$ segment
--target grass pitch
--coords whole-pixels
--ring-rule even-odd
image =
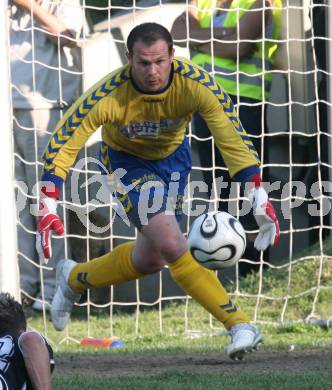
[[[245,362],[235,363],[229,360],[225,352],[230,339],[225,331],[196,303],[180,301],[163,306],[161,313],[157,310],[140,308],[139,315],[135,313],[114,312],[111,323],[109,309],[98,309],[84,308],[76,309],[71,322],[64,332],[56,332],[51,326],[48,316],[32,315],[28,317],[28,327],[45,333],[55,350],[56,368],[53,379],[54,389],[82,390],[87,389],[230,389],[332,389],[332,328],[308,324],[301,322],[312,315],[317,318],[331,319],[332,285],[332,266],[331,257],[321,258],[314,256],[315,250],[310,258],[276,269],[263,269],[263,284],[259,274],[252,274],[239,281],[239,291],[243,294],[235,300],[253,318],[256,312],[264,338],[264,343],[258,352],[247,357]],[[96,337],[109,337],[114,334],[124,342],[124,347],[117,349],[93,349],[79,346],[79,340],[89,335]],[[267,321],[273,321],[276,325],[266,325]],[[230,285],[226,289],[231,292],[234,286]],[[162,332],[160,325],[162,316]]]

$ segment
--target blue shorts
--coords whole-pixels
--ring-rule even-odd
[[[169,157],[159,160],[148,160],[137,157],[127,153],[116,151],[103,143],[101,150],[103,154],[101,161],[108,160],[107,170],[117,178],[115,186],[112,185],[112,192],[120,202],[129,219],[139,230],[148,223],[148,219],[161,212],[175,215],[177,220],[181,220],[183,212],[182,207],[185,187],[187,183],[187,178],[192,166],[189,141],[186,137],[184,141]],[[107,153],[108,159],[105,159]]]

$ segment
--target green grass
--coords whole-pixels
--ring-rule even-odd
[[[299,389],[303,390],[310,389],[331,389],[332,375],[331,373],[316,375],[314,373],[300,374],[285,374],[281,373],[269,374],[239,374],[235,375],[227,374],[211,374],[207,375],[183,373],[170,373],[148,378],[137,377],[125,378],[113,378],[111,379],[95,377],[86,379],[79,376],[56,378],[54,382],[54,389],[60,389],[81,390],[94,388],[94,390],[117,389],[138,389],[147,390],[170,389],[174,390],[179,389],[183,390],[208,389],[238,390],[249,389],[261,390],[266,389],[272,390],[295,389]]]
[[[161,311],[161,317],[157,304],[153,309],[140,307],[139,314],[120,311],[114,312],[111,325],[109,308],[99,309],[90,307],[89,317],[86,307],[76,308],[73,314],[71,323],[64,332],[55,332],[48,317],[42,318],[38,315],[32,313],[28,318],[28,326],[43,332],[50,340],[54,347],[61,351],[71,350],[72,346],[78,346],[67,338],[72,338],[77,342],[88,335],[95,337],[109,337],[113,334],[124,340],[129,348],[138,346],[142,349],[169,347],[179,345],[186,335],[195,333],[199,335],[221,333],[223,329],[220,323],[210,317],[204,309],[190,299],[187,305],[182,300],[165,305]],[[242,295],[235,297],[236,304],[245,310],[251,318],[256,318],[259,323],[270,322],[289,324],[293,322],[304,321],[310,316],[316,318],[330,319],[332,315],[332,260],[325,258],[321,261],[318,257],[313,257],[305,261],[298,262],[289,267],[278,269],[268,269],[263,271],[263,280],[260,298],[257,298],[260,284],[259,274],[252,273],[245,278],[240,279],[239,290]],[[301,338],[305,336],[306,325],[297,325],[297,331],[292,328],[291,335],[301,329]],[[234,292],[234,286],[231,284],[225,287],[230,293]],[[318,280],[323,288],[317,291]],[[289,275],[291,271],[291,282],[289,282]],[[317,295],[314,306],[313,304],[315,295]],[[270,334],[270,329],[266,332]],[[187,315],[187,324],[185,320]]]
[[[56,332],[52,327],[48,317],[32,314],[28,316],[28,327],[41,331],[48,337],[59,359],[68,357],[78,363],[77,373],[69,375],[56,371],[54,378],[55,389],[135,389],[304,389],[332,389],[332,373],[318,372],[293,373],[289,372],[264,373],[210,373],[206,375],[201,373],[171,372],[156,375],[152,369],[150,374],[143,377],[100,377],[79,374],[79,362],[82,357],[92,356],[97,360],[106,354],[130,359],[131,356],[175,356],[179,353],[193,356],[204,353],[225,351],[229,338],[218,322],[211,319],[199,305],[191,301],[186,305],[182,300],[165,305],[162,309],[161,319],[156,306],[153,310],[140,307],[139,315],[122,311],[114,312],[111,327],[109,308],[103,309],[90,308],[89,322],[86,307],[76,308],[73,314],[71,323],[64,332]],[[317,318],[332,319],[332,261],[327,257],[322,259],[317,256],[318,248],[314,247],[300,255],[311,257],[299,262],[293,261],[291,267],[285,262],[286,266],[278,269],[263,269],[263,284],[259,274],[251,274],[239,281],[238,289],[242,295],[236,296],[236,304],[244,308],[252,319],[256,314],[258,322],[275,322],[274,325],[261,325],[264,336],[262,351],[306,351],[332,348],[332,328],[324,329],[318,326],[296,322],[307,319],[309,315]],[[113,334],[124,341],[124,347],[117,350],[94,350],[79,346],[79,340],[88,335],[96,337],[109,337]],[[332,244],[328,242],[324,246],[326,254],[331,255]],[[235,292],[236,286],[231,283],[225,287],[231,294]],[[317,285],[323,286],[318,292]],[[184,319],[187,312],[187,325]]]
[[[223,373],[223,365],[221,364],[219,373],[204,372],[199,373],[201,367],[197,366],[197,375],[185,371],[169,372],[162,374],[154,374],[152,366],[150,373],[142,372],[141,376],[130,376],[126,375],[108,377],[107,371],[98,375],[80,374],[80,363],[84,357],[92,355],[97,362],[104,356],[104,360],[111,356],[122,358],[126,366],[126,356],[129,360],[134,356],[144,358],[149,358],[153,362],[153,357],[167,356],[176,357],[180,354],[188,354],[188,358],[201,355],[205,356],[211,352],[216,352],[225,355],[225,349],[229,341],[226,336],[213,336],[190,339],[179,336],[174,337],[166,336],[145,337],[125,340],[125,347],[117,350],[90,350],[70,344],[65,347],[66,352],[58,353],[58,358],[69,358],[77,364],[77,374],[69,375],[56,371],[53,379],[54,389],[82,390],[87,389],[169,389],[255,389],[293,389],[330,389],[332,382],[332,372],[325,371],[296,373],[289,372],[269,372],[265,373],[245,372]],[[328,330],[316,326],[304,325],[294,325],[285,327],[263,327],[264,343],[257,354],[273,351],[289,351],[293,349],[298,353],[330,348],[332,348],[332,329]],[[112,373],[112,363],[109,367],[109,373]]]
[[[224,356],[226,361],[225,350],[229,342],[229,337],[224,333],[213,336],[205,336],[194,338],[187,337],[179,331],[184,330],[174,315],[181,305],[176,305],[165,308],[165,314],[172,318],[171,322],[179,333],[172,335],[160,335],[150,327],[148,332],[139,337],[127,337],[125,333],[130,323],[134,321],[133,316],[127,315],[119,318],[115,333],[124,341],[124,347],[116,350],[85,348],[69,340],[57,346],[56,356],[58,360],[64,359],[74,362],[76,367],[73,374],[64,374],[57,368],[53,379],[54,389],[82,390],[87,389],[184,389],[299,389],[330,389],[332,382],[332,372],[326,371],[297,373],[287,372],[264,373],[248,372],[223,373],[223,364],[220,365],[220,373],[202,373],[195,375],[184,370],[180,372],[169,372],[162,374],[155,374],[152,366],[149,373],[144,372],[139,376],[122,375],[117,377],[109,377],[107,372],[112,373],[112,364],[101,373],[80,373],[80,367],[85,367],[81,362],[87,357],[92,358],[98,363],[103,358],[104,363],[109,357],[122,359],[124,366],[134,357],[145,358],[153,362],[155,357],[176,357],[180,354],[186,354],[189,359],[193,356],[204,356],[214,352]],[[261,326],[264,337],[264,342],[256,356],[273,351],[284,353],[292,350],[299,354],[317,350],[332,348],[332,328],[327,329],[307,324],[294,324],[285,326]],[[91,326],[91,332],[101,337],[107,336],[104,327],[107,328],[109,321],[106,317],[92,317]],[[85,322],[74,320],[70,326],[70,333],[75,334],[78,338],[86,336]],[[145,331],[150,323],[152,311],[147,311],[142,314],[141,320]],[[56,333],[52,331],[50,335],[58,341],[65,336],[65,332]],[[38,327],[37,318],[33,321]],[[201,368],[197,366],[198,373]]]
[[[184,333],[184,324],[175,316],[180,306],[164,308],[166,314],[172,315],[172,319],[169,323],[172,333],[160,334],[153,324],[152,317],[153,312],[144,312],[141,316],[142,326],[140,336],[135,336],[131,331],[134,318],[129,315],[120,315],[114,327],[114,334],[124,341],[124,348],[120,348],[117,352],[125,351],[131,353],[142,351],[149,352],[153,351],[174,352],[178,350],[193,351],[219,351],[225,349],[228,343],[229,339],[224,329],[211,330],[209,335],[207,324],[204,333]],[[292,344],[301,349],[309,348],[332,347],[332,328],[326,329],[308,324],[293,324],[281,326],[265,325],[261,326],[265,341],[263,348],[287,350]],[[49,326],[46,334],[55,350],[61,353],[70,353],[74,352],[83,353],[90,349],[79,346],[78,341],[87,335],[87,325],[85,321],[73,320],[70,324],[68,331],[57,332]],[[92,316],[90,323],[90,334],[95,337],[109,337],[109,319],[104,316]],[[41,319],[36,318],[28,322],[33,329],[42,329]],[[75,341],[68,337],[73,337]]]

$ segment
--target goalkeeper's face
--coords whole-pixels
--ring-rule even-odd
[[[161,39],[149,45],[148,45],[139,39],[134,45],[132,55],[128,54],[128,60],[132,68],[132,77],[140,89],[147,92],[155,92],[166,86],[168,82],[174,55],[174,49],[170,52],[166,41]]]

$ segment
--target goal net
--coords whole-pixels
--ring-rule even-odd
[[[331,101],[332,7],[328,1],[312,1],[283,0],[280,10],[280,32],[278,38],[270,38],[278,47],[273,69],[260,69],[261,80],[271,83],[269,92],[263,91],[261,100],[256,101],[239,98],[242,76],[248,76],[240,67],[240,37],[235,38],[237,68],[232,76],[237,82],[235,97],[238,111],[248,108],[260,114],[261,132],[252,137],[258,140],[264,178],[270,182],[269,193],[279,217],[281,232],[280,245],[260,254],[255,258],[242,258],[236,267],[217,272],[232,299],[248,313],[254,322],[275,324],[293,321],[325,321],[332,318],[332,279],[331,210]],[[185,21],[189,23],[189,9],[202,10],[186,1],[181,2],[153,1],[109,1],[83,1],[82,10],[90,29],[84,27],[79,36],[73,38],[80,49],[82,62],[75,70],[47,63],[45,58],[17,56],[15,60],[30,69],[34,95],[38,94],[38,86],[41,68],[57,69],[58,96],[52,97],[58,102],[59,120],[66,110],[65,79],[78,78],[82,83],[82,91],[87,89],[106,74],[125,63],[125,42],[130,30],[139,23],[155,21],[170,29],[178,16],[183,13]],[[169,314],[174,315],[186,334],[220,332],[221,326],[204,311],[199,309],[172,280],[166,267],[163,271],[139,280],[95,291],[89,290],[75,308],[74,315],[84,319],[84,331],[71,324],[65,331],[64,339],[78,340],[84,336],[96,336],[93,325],[100,316],[107,319],[105,332],[110,335],[117,334],[120,319],[132,315],[132,326],[125,330],[128,335],[145,336],[140,322],[147,308],[152,308],[154,325],[158,332],[172,334],[175,330],[167,326]],[[100,146],[100,129],[85,146],[72,170],[68,181],[73,196],[64,198],[60,203],[65,217],[64,256],[71,256],[78,261],[88,261],[105,253],[126,240],[135,240],[136,230],[116,214],[116,201],[102,190],[103,184],[96,160]],[[200,135],[192,122],[187,134],[192,148],[193,166],[184,203],[185,217],[181,224],[182,231],[187,234],[197,208],[204,206],[206,210],[227,210],[237,218],[246,202],[236,185],[226,197],[218,189],[218,177],[225,174],[226,169],[220,164],[210,135]],[[18,255],[21,271],[32,268],[40,287],[40,295],[21,287],[22,296],[32,304],[38,301],[44,326],[43,332],[49,332],[51,327],[47,312],[46,281],[55,278],[55,262],[40,264],[29,249],[19,243]],[[209,45],[212,53],[223,39],[215,35],[211,24],[211,37],[205,41],[192,35],[188,27],[184,39],[175,41],[176,56],[193,57],[192,43]],[[11,115],[14,130],[32,134],[34,151],[39,140],[41,130],[36,122],[22,123],[21,109],[17,110],[13,101]],[[30,188],[21,180],[4,184],[15,188],[18,208],[29,201],[36,205],[39,188]],[[42,166],[41,157],[36,154],[33,161],[22,154],[16,146],[12,162],[26,170],[34,170],[35,177],[39,176]],[[262,46],[267,45],[269,23],[264,19],[262,23],[263,32],[247,42]],[[30,29],[32,39],[38,34],[47,33],[35,19],[32,27],[16,24],[15,28],[24,32]],[[12,97],[26,94],[24,87],[12,76],[11,81]],[[37,231],[19,217],[17,221],[18,228],[34,238]],[[225,76],[212,56],[210,71],[213,76]],[[210,179],[211,191],[207,193],[199,189],[195,182]],[[49,97],[37,96],[46,101],[42,111],[55,109]],[[257,234],[257,227],[247,227],[248,242]],[[210,157],[209,165],[203,164],[201,150]],[[245,10],[237,6],[232,10],[239,18]],[[217,3],[217,17],[226,13]],[[272,13],[277,7],[273,1],[271,6],[265,5]],[[12,16],[8,11],[8,26]],[[24,110],[38,111],[25,106]]]

